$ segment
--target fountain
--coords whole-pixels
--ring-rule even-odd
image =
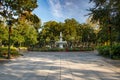
[[[66,44],[67,44],[67,42],[62,40],[62,32],[60,32],[60,40],[55,42],[57,43],[56,44],[60,45],[59,46],[59,48],[63,48],[63,45]]]

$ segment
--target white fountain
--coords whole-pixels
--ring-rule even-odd
[[[59,46],[59,48],[63,48],[63,45],[66,44],[67,44],[67,42],[62,40],[62,32],[60,32],[60,40],[55,42],[57,43],[56,44],[60,45]]]

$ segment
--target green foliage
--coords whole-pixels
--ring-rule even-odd
[[[96,38],[96,36],[93,28],[88,24],[83,24],[82,35],[82,42],[95,42]]]
[[[43,48],[30,48],[27,50],[32,51],[37,51],[48,52],[52,52],[61,51],[65,51],[65,49],[55,48],[41,47]]]
[[[111,49],[110,46],[101,46],[97,47],[97,49],[100,55],[107,57],[111,57],[109,56],[111,55],[113,59],[120,59],[120,45],[113,45]]]
[[[48,45],[52,44],[50,43],[56,43],[54,42],[59,40],[59,35],[62,28],[61,24],[55,21],[49,21],[45,23],[44,23],[42,31],[39,33],[39,44],[43,46]]]
[[[48,45],[50,45],[54,43],[59,40],[60,32],[62,32],[63,36],[63,40],[67,41],[68,45],[68,47],[72,47],[71,46],[75,47],[79,46],[81,42],[85,43],[89,42],[87,43],[92,43],[93,41],[93,44],[96,40],[96,36],[93,28],[88,24],[82,24],[78,23],[75,19],[71,18],[73,19],[67,19],[63,22],[65,23],[59,23],[55,21],[50,21],[46,22],[43,26],[43,28],[39,35],[39,44],[43,46]]]
[[[67,51],[65,52],[71,51],[69,52],[74,51],[90,51],[95,50],[93,48],[89,47],[84,47],[86,48],[80,47],[82,48],[77,47],[71,48],[62,48],[64,49],[57,48],[53,48],[44,47],[40,48],[30,48],[27,50],[32,51],[37,51],[50,52],[48,51],[52,52],[50,51],[54,52],[58,51],[56,52],[63,51]]]
[[[102,55],[107,57],[111,54],[109,53],[110,47],[108,46],[101,46],[97,47],[97,49],[100,55]]]
[[[37,43],[37,32],[33,26],[27,23],[23,22],[20,23],[16,25],[17,26],[12,29],[11,40],[13,45],[16,44],[18,44],[20,47],[22,43],[26,44],[22,46],[28,46],[33,45]]]
[[[37,43],[38,34],[36,30],[33,26],[26,22],[19,22],[18,24],[14,24],[12,28],[11,32],[10,36],[11,34],[11,39],[10,37],[11,41],[10,39],[11,42],[10,42],[12,46],[17,46],[15,47],[22,46],[28,46],[33,45]],[[6,45],[8,42],[8,28],[7,27],[2,24],[4,23],[1,23],[0,26],[0,47],[2,45]]]
[[[120,34],[119,36],[120,32],[120,21],[119,23],[120,19],[120,1],[118,0],[89,0],[95,4],[92,9],[91,7],[89,10],[91,13],[90,12],[91,20],[93,23],[98,23],[100,27],[100,29],[97,35],[97,41],[100,43],[104,43],[109,41],[111,37],[111,41],[114,42],[120,42]]]
[[[91,11],[90,15],[92,18],[91,17],[92,22],[98,22],[101,28],[100,34],[103,30],[105,32],[101,34],[108,34],[106,35],[108,36],[110,32],[109,27],[111,27],[112,37],[113,37],[112,39],[116,41],[116,40],[114,39],[119,38],[120,28],[120,21],[119,23],[120,19],[120,1],[118,0],[89,0],[94,3],[95,3],[95,6],[94,7],[89,9],[90,13]],[[107,40],[105,36],[103,35],[102,35],[103,41],[106,40]]]
[[[33,14],[26,14],[26,19],[29,20],[36,30],[38,33],[38,29],[40,29],[41,25],[41,20],[39,19],[37,15]]]
[[[8,47],[0,47],[0,57],[5,57],[6,58],[8,54]],[[10,56],[11,55],[13,57],[15,57],[20,56],[20,55],[16,48],[15,47],[11,47],[10,51],[11,50]]]
[[[8,25],[13,29],[11,29],[10,38],[11,36],[10,44],[14,46],[28,46],[36,44],[37,42],[38,29],[40,28],[41,22],[40,24],[40,19],[34,14],[32,14],[32,12],[37,6],[37,0],[0,0],[0,15],[4,20],[3,22],[1,19],[0,24],[0,47],[2,43],[2,45],[7,45],[8,43],[8,29],[9,28],[5,27],[5,23],[4,21],[10,20],[12,25]]]
[[[72,48],[66,48],[67,51],[91,51],[95,50],[91,47],[76,47]]]
[[[75,40],[76,36],[77,38],[77,34],[76,31],[77,33],[76,29],[77,31],[76,27],[77,28],[79,24],[74,18],[70,19],[67,19],[63,22],[65,22],[63,26],[65,27],[63,27],[64,39],[68,41],[72,41]]]
[[[50,48],[52,49],[48,49],[48,51],[56,52],[57,50],[57,52],[61,51],[65,51],[65,49],[55,48]]]
[[[0,23],[0,43],[4,41],[7,41],[8,40],[7,35],[8,37],[7,27],[5,27],[3,23]]]
[[[120,59],[120,44],[118,45],[113,46],[111,51],[113,58],[118,59],[116,58]]]
[[[15,15],[16,16],[17,16],[26,11],[29,11],[30,12],[34,10],[37,6],[37,0],[0,0],[0,5],[1,3],[0,8],[1,8],[0,15],[4,17],[4,18],[8,18],[13,19]]]

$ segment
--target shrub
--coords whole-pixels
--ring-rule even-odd
[[[108,46],[99,46],[101,47],[97,47],[97,49],[100,55],[102,55],[107,57],[111,54],[109,53],[110,47]]]
[[[76,47],[78,48],[75,47],[73,48],[69,48],[66,50],[71,51],[80,51],[80,48]]]
[[[65,49],[55,48],[49,48],[48,51],[65,51]]]
[[[117,59],[118,57],[120,60],[120,45],[114,45],[113,47],[112,45],[111,53],[113,57],[113,58]]]
[[[0,50],[0,56],[3,57],[7,57],[8,53],[8,48],[6,47],[1,47]],[[13,47],[11,47],[10,50],[11,51],[10,55],[13,57],[19,56],[20,55],[18,51],[17,52],[17,48]]]
[[[44,52],[49,51],[54,51],[52,52],[57,51],[90,51],[94,50],[94,49],[90,47],[88,48],[89,47],[82,48],[78,47],[68,48],[59,49],[61,48],[53,48],[43,47],[41,48],[28,48],[29,51],[46,51]]]
[[[120,59],[120,45],[113,45],[111,49],[110,46],[101,46],[97,47],[97,49],[100,55],[107,57],[110,57],[110,54],[112,58],[115,59]]]

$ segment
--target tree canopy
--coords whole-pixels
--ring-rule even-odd
[[[0,9],[0,15],[6,18],[8,18],[13,19],[15,15],[16,16],[20,16],[20,14],[26,11],[31,12],[37,7],[37,0],[0,0],[0,7],[1,11]]]
[[[0,0],[0,15],[1,19],[0,26],[0,43],[5,44],[5,41],[7,45],[8,41],[8,27],[5,27],[8,25],[5,25],[7,21],[10,21],[10,24],[12,24],[11,29],[10,27],[11,31],[11,44],[14,45],[19,45],[19,47],[22,43],[24,47],[25,46],[29,46],[37,43],[38,28],[39,29],[41,25],[41,20],[34,14],[32,14],[32,11],[36,8],[37,8],[38,4],[37,6],[37,0]]]
[[[45,23],[44,23],[42,31],[39,33],[39,41],[41,45],[45,45],[45,43],[48,44],[53,42],[54,43],[57,41],[59,41],[60,32],[64,33],[63,34],[63,40],[67,41],[69,48],[72,44],[72,46],[76,46],[77,43],[78,47],[81,43],[85,43],[90,42],[94,43],[94,42],[96,38],[96,37],[93,27],[92,27],[88,24],[81,24],[73,18],[71,19],[66,19],[63,23],[61,22],[57,23],[59,22],[53,21],[49,21]]]
[[[95,22],[99,21],[99,24],[102,25],[107,25],[108,27],[109,23],[112,27],[113,28],[117,30],[115,31],[120,31],[120,22],[119,24],[120,18],[120,1],[118,0],[89,0],[94,3],[95,3],[95,6],[94,7],[89,9],[91,11],[90,15],[92,16],[92,21]]]
[[[119,23],[120,19],[120,1],[118,0],[89,0],[95,4],[94,7],[89,9],[89,10],[91,13],[90,12],[91,20],[92,22],[96,22],[99,23],[100,29],[99,33],[98,34],[98,38],[99,36],[98,40],[103,42],[104,41],[110,41],[108,40],[116,41],[120,41],[119,36],[120,38],[120,21]],[[106,35],[101,35],[104,34]]]

